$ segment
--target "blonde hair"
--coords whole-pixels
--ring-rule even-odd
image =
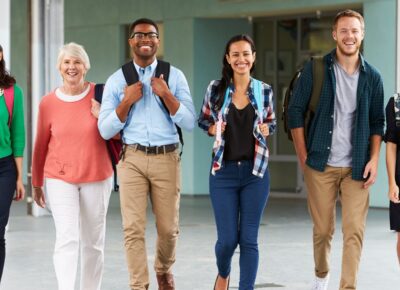
[[[347,17],[352,17],[356,18],[360,21],[362,30],[364,30],[365,29],[365,25],[363,16],[358,12],[350,9],[345,9],[347,10],[341,11],[335,16],[332,27],[333,30],[336,30],[337,24],[340,18]]]
[[[57,60],[57,67],[60,71],[62,61],[66,55],[68,55],[77,58],[81,60],[87,72],[90,68],[90,63],[88,55],[83,46],[73,42],[71,42],[64,45],[60,48]]]

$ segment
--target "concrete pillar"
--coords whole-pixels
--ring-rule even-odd
[[[35,140],[38,111],[40,100],[49,91],[60,85],[61,81],[56,65],[58,50],[62,45],[64,41],[64,4],[63,0],[31,0],[31,38],[31,79],[32,97],[31,101],[32,123],[32,140]],[[39,216],[47,214],[47,211],[42,209],[30,201],[32,215]],[[33,143],[27,145],[33,147]],[[28,176],[31,176],[29,171]]]

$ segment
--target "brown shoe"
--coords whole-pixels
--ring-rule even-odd
[[[159,286],[159,290],[175,290],[174,279],[172,274],[168,273],[163,273],[165,274],[157,274],[157,281]]]

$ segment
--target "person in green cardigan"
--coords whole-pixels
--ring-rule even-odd
[[[0,190],[0,281],[0,286],[4,266],[5,256],[5,228],[8,222],[10,208],[13,198],[18,201],[23,199],[25,194],[25,190],[22,179],[22,163],[25,144],[25,135],[23,105],[23,92],[17,84],[15,78],[8,73],[5,68],[5,62],[3,56],[3,50],[0,44]],[[6,104],[4,91],[10,88],[13,85],[14,93],[14,102],[12,112],[12,118],[9,123],[9,112]]]

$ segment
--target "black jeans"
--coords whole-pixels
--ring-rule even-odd
[[[13,155],[1,158],[0,159],[0,283],[3,271],[5,258],[5,228],[8,222],[10,209],[16,187],[17,171]]]

